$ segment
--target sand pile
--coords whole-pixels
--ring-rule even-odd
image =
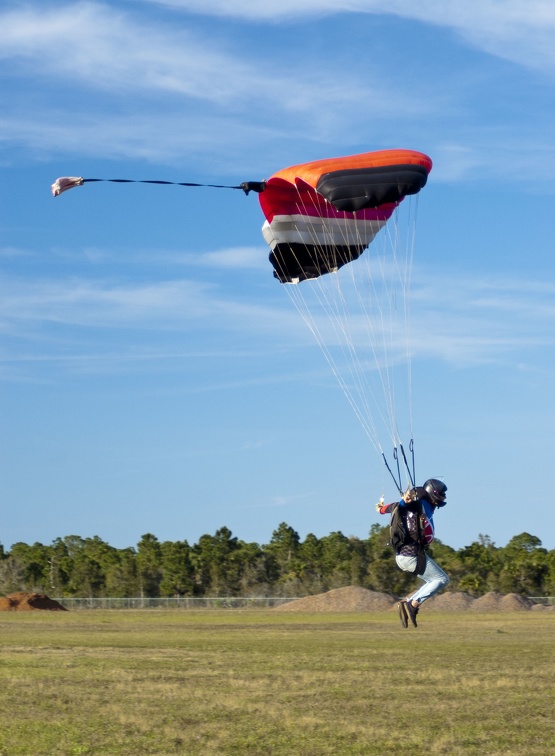
[[[0,598],[0,611],[26,611],[39,610],[62,611],[68,610],[56,601],[43,594],[36,593],[16,592]]]
[[[532,608],[533,604],[527,597],[513,593],[504,595],[499,602],[500,610],[505,611],[517,611],[528,610]]]
[[[472,596],[463,592],[447,592],[435,596],[426,601],[425,606],[426,610],[435,611],[464,611],[469,609],[473,604],[475,600]]]
[[[398,600],[389,594],[371,591],[361,587],[349,586],[313,596],[301,598],[276,607],[273,611],[342,612],[383,611],[394,608]],[[425,606],[426,611],[464,611],[469,610],[487,612],[510,612],[528,610],[555,610],[555,607],[537,605],[525,597],[513,593],[505,595],[493,591],[477,599],[463,592],[445,592],[426,601]]]
[[[390,609],[396,602],[394,597],[385,593],[371,591],[361,587],[353,586],[343,587],[313,596],[304,597],[276,607],[273,611],[326,611],[333,612],[382,611]]]
[[[504,595],[496,592],[489,592],[474,600],[474,601],[469,608],[475,611],[483,611],[488,612],[501,610],[501,606],[500,602]]]

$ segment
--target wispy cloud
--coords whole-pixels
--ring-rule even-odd
[[[384,84],[354,75],[350,81],[334,75],[331,67],[321,75],[326,81],[325,92],[320,88],[310,72],[299,70],[298,65],[284,60],[279,67],[259,57],[238,56],[231,39],[211,41],[208,32],[190,31],[183,27],[175,29],[167,24],[152,25],[149,21],[97,3],[79,2],[52,9],[42,5],[0,14],[1,57],[12,62],[12,74],[30,64],[34,75],[47,79],[52,75],[80,82],[93,89],[122,93],[137,91],[170,94],[236,108],[245,101],[280,102],[280,108],[293,112],[310,112],[332,101],[338,106],[355,105],[360,99],[362,87],[378,112],[395,113],[396,103]],[[422,104],[406,92],[405,107],[414,111],[422,110]],[[292,74],[296,86],[290,86]]]
[[[205,46],[185,30],[175,31],[169,26],[158,28],[139,23],[125,13],[101,4],[78,2],[51,9],[43,5],[6,12],[0,16],[2,46],[0,56],[20,65],[41,63],[35,74],[44,77],[53,74],[83,81],[93,88],[124,91],[141,90],[165,91],[206,100],[230,102],[243,95],[249,86],[256,84],[256,72],[214,49]]]
[[[475,46],[493,55],[507,59],[528,67],[536,67],[555,74],[555,49],[552,41],[555,28],[555,6],[548,0],[468,0],[464,2],[457,0],[391,0],[386,5],[380,0],[345,0],[339,5],[332,0],[306,0],[300,3],[295,0],[261,0],[255,3],[250,0],[213,0],[208,4],[201,0],[150,0],[151,2],[178,10],[206,15],[225,16],[260,22],[275,22],[349,13],[365,14],[392,15],[450,29]]]
[[[493,279],[461,277],[451,280],[444,276],[439,279],[417,276],[412,292],[413,348],[420,356],[440,357],[453,365],[467,365],[485,363],[502,363],[511,355],[518,353],[522,356],[545,347],[552,348],[555,343],[555,285],[544,281],[503,278]]]
[[[475,171],[498,177],[520,165],[536,180],[551,179],[554,156],[548,137],[538,136],[535,123],[511,110],[507,114],[518,126],[506,133],[498,122],[489,130],[475,125],[473,93],[483,89],[468,79],[478,73],[435,68],[432,80],[408,66],[403,54],[395,67],[385,55],[387,42],[370,41],[368,48],[349,47],[347,29],[335,43],[342,45],[342,56],[329,58],[297,44],[294,56],[265,56],[236,40],[226,27],[202,16],[229,16],[266,25],[269,45],[284,44],[277,23],[294,17],[298,21],[340,14],[364,14],[395,16],[454,31],[467,44],[527,67],[554,70],[552,45],[553,13],[548,4],[536,2],[454,2],[394,0],[386,6],[372,0],[352,0],[342,5],[322,0],[309,2],[169,1],[158,3],[179,11],[179,23],[171,24],[171,15],[161,13],[154,21],[147,2],[119,5],[81,0],[49,4],[30,2],[0,12],[0,59],[6,82],[0,125],[0,140],[6,161],[15,161],[18,146],[44,160],[63,153],[103,159],[129,159],[170,164],[185,159],[191,168],[208,166],[212,174],[240,175],[255,168],[269,173],[285,164],[336,152],[339,142],[345,152],[359,150],[361,142],[377,148],[405,143],[434,152],[434,180],[460,181],[472,177]],[[514,101],[507,87],[499,96],[506,103]],[[548,115],[543,129],[549,133]],[[272,165],[266,156],[271,147]]]
[[[269,266],[266,254],[261,250],[262,244],[261,247],[240,247],[203,253],[195,256],[185,255],[186,260],[186,264],[192,264],[201,267],[211,267],[223,270],[241,269],[258,270],[268,270]],[[183,254],[179,257],[183,258]]]
[[[552,42],[555,29],[555,6],[547,0],[509,0],[502,2],[495,0],[473,0],[463,3],[453,0],[428,0],[414,5],[410,0],[396,0],[387,8],[391,12],[428,23],[449,28],[462,36],[466,41],[490,54],[512,61],[524,66],[541,69],[551,74],[555,74],[555,50]],[[372,2],[370,3],[374,8],[378,3]]]
[[[283,305],[229,298],[215,285],[185,279],[124,285],[104,280],[75,279],[67,280],[35,280],[3,280],[0,296],[2,315],[0,327],[6,337],[28,339],[41,333],[52,338],[53,327],[58,341],[64,333],[74,339],[77,328],[85,334],[92,329],[135,331],[156,345],[156,333],[192,331],[197,339],[200,333],[214,331],[232,334],[234,343],[252,347],[252,337],[272,351],[282,348],[305,350],[311,342],[308,330],[284,297]],[[504,361],[509,355],[554,345],[555,341],[555,284],[509,279],[497,281],[440,277],[416,272],[412,294],[411,348],[419,358],[443,360],[457,366]],[[355,311],[352,316],[352,334],[363,351],[369,349],[368,332],[361,320],[363,316]],[[215,254],[210,263],[228,270],[237,252]],[[317,313],[320,331],[328,334],[331,347],[337,338]],[[376,339],[381,340],[381,324],[377,324]],[[83,353],[73,343],[72,354]],[[157,348],[163,360],[164,347],[160,344]],[[399,350],[405,347],[399,335]],[[87,335],[85,351],[90,348]],[[457,298],[449,293],[456,290]]]
[[[95,327],[185,330],[198,327],[200,321],[207,329],[244,328],[250,322],[250,331],[269,327],[278,320],[275,311],[262,305],[234,301],[220,294],[214,286],[188,280],[159,281],[147,284],[133,284],[123,285],[107,281],[96,281],[88,279],[16,281],[4,278],[0,295],[3,327],[7,332],[9,323],[35,324],[39,326],[54,324],[61,326],[91,328]]]
[[[54,150],[91,155],[134,157],[150,160],[170,160],[183,155],[197,155],[199,151],[233,160],[231,147],[243,146],[243,153],[256,144],[261,151],[271,141],[274,155],[279,141],[297,144],[328,141],[341,132],[356,140],[357,129],[367,132],[369,123],[418,120],[432,112],[444,112],[451,106],[429,91],[425,96],[395,72],[383,67],[379,75],[367,76],[363,66],[350,64],[347,48],[340,62],[312,59],[301,48],[293,58],[281,57],[277,67],[274,59],[243,48],[224,30],[217,34],[208,26],[189,29],[185,23],[175,26],[141,15],[141,4],[131,12],[98,3],[80,2],[57,5],[29,4],[20,9],[0,12],[0,54],[9,82],[16,82],[13,91],[7,88],[0,128],[0,140],[6,145],[22,143],[43,154]],[[18,96],[20,80],[27,82],[25,99]]]
[[[202,269],[216,269],[224,272],[236,270],[262,271],[271,276],[271,267],[268,261],[267,247],[262,243],[257,247],[235,247],[192,253],[181,250],[135,249],[131,260],[127,250],[119,252],[113,247],[84,247],[77,249],[62,247],[52,250],[51,259],[61,260],[65,263],[81,263],[85,261],[93,269],[97,266],[124,263],[126,267],[147,266],[149,270],[172,267],[181,276],[184,268],[190,271]],[[16,249],[8,249],[4,250],[0,249],[0,257],[27,257],[31,260],[36,259],[36,254]]]
[[[0,258],[7,259],[23,258],[32,256],[32,253],[26,250],[20,248],[14,247],[0,247]]]
[[[201,0],[146,0],[146,1],[178,10],[205,15],[222,16],[253,20],[278,21],[284,19],[329,15],[335,15],[339,12],[337,3],[332,0],[305,0],[301,3],[290,0],[260,0],[260,2],[253,3],[248,0],[211,0],[209,6]],[[347,12],[357,10],[357,6],[366,5],[367,3],[350,0],[344,0],[341,6],[341,12]]]
[[[227,113],[214,117],[197,113],[157,113],[150,110],[140,117],[115,113],[58,108],[54,109],[44,106],[38,119],[35,111],[15,112],[0,117],[0,144],[6,149],[5,160],[12,163],[18,161],[13,149],[21,146],[42,160],[62,155],[78,156],[81,161],[90,158],[106,160],[125,159],[149,163],[174,165],[176,161],[186,161],[182,179],[190,180],[190,170],[201,170],[206,178],[208,170],[213,174],[234,176],[233,182],[253,178],[267,178],[264,174],[247,175],[245,171],[260,170],[261,159],[259,153],[249,159],[247,148],[249,144],[264,144],[282,138],[276,127],[244,123]]]

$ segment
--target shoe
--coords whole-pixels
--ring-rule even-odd
[[[404,628],[408,628],[408,617],[406,607],[407,601],[400,601],[397,606],[401,623]]]
[[[410,618],[411,621],[415,628],[417,625],[416,616],[419,610],[419,607],[414,607],[411,601],[406,601],[408,602],[404,602],[406,606],[406,612]]]

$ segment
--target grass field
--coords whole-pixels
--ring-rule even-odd
[[[419,628],[402,629],[394,612],[359,614],[303,614],[255,610],[117,611],[4,613],[0,618],[0,702],[3,723],[0,732],[0,752],[3,756],[51,754],[187,754],[259,754],[312,756],[420,752],[435,754],[555,754],[555,615],[541,612],[487,615],[470,612],[422,614]]]

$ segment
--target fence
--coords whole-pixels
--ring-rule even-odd
[[[64,597],[54,599],[67,608],[73,610],[108,609],[206,609],[271,608],[295,600],[297,597],[265,597],[261,598],[235,597],[189,597],[167,598],[68,598]]]
[[[555,596],[545,596],[541,597],[533,596],[526,597],[536,604],[542,604],[548,606],[555,606]]]
[[[54,599],[68,609],[75,610],[104,609],[229,609],[254,608],[272,608],[295,600],[299,597],[180,597],[178,598],[60,598]],[[555,605],[555,596],[547,597],[526,597],[536,604]]]

